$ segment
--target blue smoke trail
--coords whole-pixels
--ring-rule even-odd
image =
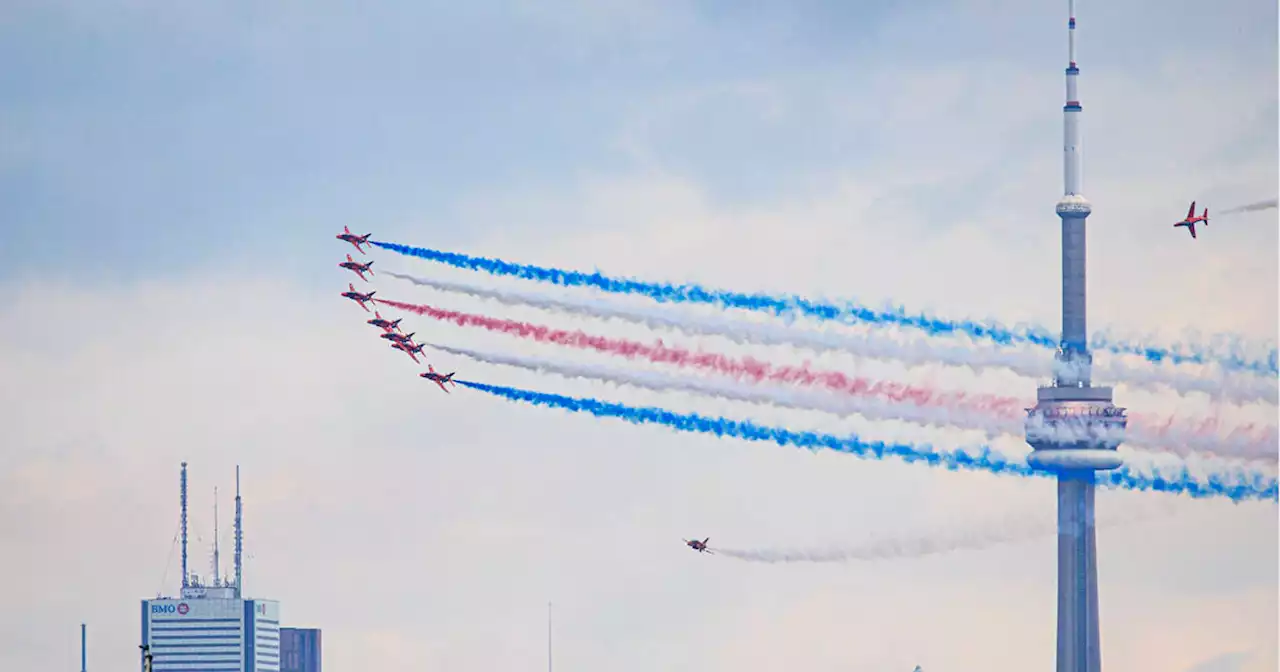
[[[674,412],[654,407],[635,407],[588,398],[578,398],[456,379],[458,384],[510,400],[622,420],[635,424],[660,424],[680,431],[710,434],[754,441],[772,441],[784,446],[793,446],[815,450],[824,448],[876,460],[891,456],[900,458],[909,463],[920,462],[954,471],[963,469],[998,474],[1049,477],[1054,475],[1033,469],[1020,460],[1016,462],[986,446],[979,447],[977,454],[960,451],[937,450],[929,445],[892,444],[877,441],[867,442],[854,435],[843,437],[818,432],[800,432],[782,428],[761,426],[749,421],[740,421]],[[1193,498],[1226,497],[1234,501],[1280,499],[1280,483],[1261,474],[1239,470],[1232,474],[1214,473],[1204,480],[1197,479],[1185,469],[1175,476],[1136,473],[1125,466],[1115,470],[1098,474],[1098,483],[1107,487],[1188,495]]]
[[[611,277],[601,274],[550,268],[386,242],[369,240],[370,244],[407,256],[417,257],[465,269],[571,287],[590,287],[612,293],[641,295],[662,303],[701,303],[768,313],[780,316],[797,313],[822,320],[850,323],[865,323],[914,327],[931,335],[961,334],[1005,345],[1028,343],[1055,349],[1059,346],[1057,337],[1044,327],[1021,327],[1014,329],[999,324],[987,325],[969,320],[952,321],[920,314],[908,315],[902,306],[880,311],[852,303],[841,306],[794,296],[776,296],[710,289],[695,284],[677,285]],[[1245,370],[1264,375],[1280,373],[1276,350],[1272,349],[1266,361],[1251,360],[1234,353],[1226,355],[1209,353],[1202,347],[1193,346],[1191,352],[1125,342],[1114,342],[1099,334],[1092,339],[1092,349],[1140,356],[1154,363],[1164,362],[1205,364],[1215,362],[1227,369]]]

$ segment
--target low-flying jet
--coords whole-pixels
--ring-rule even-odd
[[[336,236],[337,239],[351,243],[359,251],[363,254],[368,254],[365,250],[360,247],[361,244],[368,244],[368,239],[372,234],[370,233],[360,236],[355,235],[350,232],[348,227],[344,225],[344,232]]]
[[[367,278],[365,278],[364,273],[367,272],[372,275],[371,267],[374,261],[367,262],[362,264],[354,261],[350,254],[346,254],[347,261],[339,264],[339,266],[353,271],[363,280],[367,282]]]
[[[421,354],[425,344],[410,345],[410,344],[398,341],[392,341],[391,347],[406,353],[411,357],[415,363],[419,363],[415,354]]]
[[[709,539],[709,537],[701,541],[697,540],[683,540],[689,547],[699,552],[706,553],[714,553],[707,546]]]
[[[420,374],[420,377],[436,382],[439,387],[447,393],[450,392],[445,387],[444,383],[448,383],[456,386],[453,377],[456,372],[451,372],[447,374],[442,374],[438,373],[434,370],[433,366],[429,365],[429,371]]]
[[[368,309],[365,304],[372,301],[373,297],[376,292],[371,292],[364,294],[355,291],[353,284],[349,283],[349,291],[341,294],[341,296],[345,297],[357,302],[368,313]]]
[[[397,330],[399,324],[403,318],[398,319],[394,321],[389,321],[381,317],[379,312],[375,311],[375,318],[367,321],[368,324],[381,328],[385,331],[392,331]]]
[[[1194,215],[1195,206],[1196,202],[1192,200],[1189,210],[1185,219],[1174,224],[1174,228],[1182,226],[1187,227],[1193,239],[1197,237],[1195,226],[1196,222],[1203,222],[1206,227],[1209,222],[1207,207],[1204,210],[1202,215],[1198,217]]]

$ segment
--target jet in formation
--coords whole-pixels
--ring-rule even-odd
[[[429,371],[420,374],[420,377],[430,380],[436,383],[446,393],[450,392],[445,387],[445,382],[457,386],[453,379],[456,372],[451,372],[447,374],[441,374],[435,371],[433,367],[429,363]]]
[[[1174,228],[1186,226],[1194,240],[1197,236],[1195,226],[1197,222],[1203,222],[1204,226],[1208,226],[1209,220],[1206,206],[1201,216],[1195,216],[1194,213],[1196,203],[1192,200],[1189,210],[1185,219],[1174,224]]]
[[[364,275],[365,271],[372,275],[374,275],[370,267],[373,265],[374,261],[363,263],[355,262],[350,254],[346,254],[347,261],[339,264],[339,267],[345,268],[354,272],[363,280],[368,282],[368,280]]]
[[[392,341],[391,347],[406,353],[412,358],[415,364],[420,363],[416,356],[417,354],[421,354],[425,344],[413,344],[409,342],[397,341]]]
[[[701,553],[708,553],[715,554],[707,546],[710,537],[700,541],[695,539],[693,540],[683,540],[686,545],[695,550]]]
[[[355,291],[353,284],[349,283],[349,291],[341,294],[342,297],[348,298],[356,302],[368,313],[368,309],[365,304],[373,301],[373,296],[377,293],[373,291],[366,294],[363,294]]]
[[[405,334],[401,333],[398,331],[386,331],[379,336],[382,338],[394,342],[403,343],[409,345],[413,345],[412,337],[414,333]]]
[[[368,254],[365,250],[360,247],[361,244],[369,244],[368,240],[372,234],[368,233],[362,236],[358,236],[351,233],[348,227],[344,225],[344,232],[336,236],[336,238],[352,244],[359,251],[363,254]]]
[[[381,317],[379,312],[375,311],[375,318],[367,321],[368,324],[378,327],[386,331],[398,330],[398,326],[403,318],[398,319],[393,321],[389,321]]]

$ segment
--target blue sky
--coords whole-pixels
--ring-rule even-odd
[[[466,391],[431,395],[400,355],[373,341],[362,312],[336,296],[353,277],[341,269],[340,227],[398,242],[651,279],[895,302],[952,316],[1058,324],[1058,236],[1066,2],[626,2],[300,3],[21,2],[0,14],[0,370],[22,382],[0,394],[0,534],[4,575],[26,577],[0,616],[0,669],[74,663],[74,628],[88,619],[94,670],[133,670],[136,600],[176,581],[169,554],[179,460],[191,461],[206,545],[209,489],[245,466],[251,593],[282,599],[286,620],[322,627],[331,665],[487,669],[542,664],[544,603],[557,601],[558,659],[581,670],[843,669],[1016,670],[1052,665],[1052,538],[915,559],[834,566],[754,565],[691,555],[671,540],[697,534],[740,546],[842,546],[879,534],[989,533],[1008,518],[1052,521],[1051,486],[670,433],[507,404]],[[1187,329],[1277,339],[1277,212],[1217,218],[1196,242],[1171,227],[1194,198],[1214,211],[1276,196],[1277,8],[1265,4],[1120,1],[1079,4],[1086,193],[1090,198],[1090,326],[1176,338]],[[1138,669],[1271,671],[1276,661],[1276,507],[1107,494],[1099,506],[1118,519],[1152,506],[1164,515],[1100,532],[1106,664]],[[436,357],[436,367],[491,382],[773,422],[791,427],[960,444],[973,437],[612,388]],[[655,333],[431,293],[379,275],[371,286],[384,296],[646,340]],[[1116,400],[1136,411],[1275,423],[1275,406],[1235,407],[1118,387]],[[824,366],[1031,398],[1034,380],[930,370],[925,377],[837,355]],[[452,345],[552,357],[566,353],[407,317],[408,329]],[[376,268],[471,282],[488,281],[375,251]],[[697,345],[801,362],[801,353],[736,348],[705,338]]]

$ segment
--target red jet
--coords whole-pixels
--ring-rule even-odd
[[[372,275],[371,267],[374,261],[372,261],[362,264],[354,261],[349,253],[346,256],[347,261],[339,264],[339,266],[353,271],[363,280],[367,282],[367,278],[365,278],[364,273],[367,272]]]
[[[360,247],[361,244],[368,244],[368,239],[372,234],[370,233],[363,236],[357,236],[351,233],[348,227],[344,225],[344,232],[336,236],[337,239],[351,243],[359,251],[363,254],[368,254],[365,250]]]
[[[403,318],[398,319],[394,321],[389,321],[382,318],[379,313],[375,310],[375,318],[367,321],[368,324],[381,328],[388,332],[397,330],[399,324]]]
[[[709,537],[701,541],[697,540],[683,540],[689,547],[701,553],[706,553],[715,554],[707,546],[709,539]]]
[[[1194,216],[1195,202],[1194,200],[1190,206],[1187,216],[1184,220],[1174,224],[1174,228],[1182,226],[1187,227],[1194,240],[1197,237],[1195,227],[1196,222],[1203,222],[1206,227],[1209,222],[1207,207],[1204,210],[1203,214],[1200,217]]]
[[[385,331],[380,337],[396,343],[402,343],[408,345],[414,345],[412,339],[413,333],[407,334],[407,335],[393,331]]]
[[[416,357],[416,354],[421,354],[425,344],[410,345],[410,344],[398,341],[392,341],[391,347],[406,353],[412,358],[415,363],[419,363]]]
[[[357,302],[367,313],[368,309],[365,303],[368,302],[372,302],[375,292],[371,292],[364,294],[355,291],[353,284],[349,283],[349,291],[341,294],[341,296],[345,297]]]
[[[420,374],[420,377],[425,378],[437,383],[441,389],[448,393],[448,389],[446,389],[444,383],[448,383],[456,386],[453,377],[456,372],[451,372],[447,374],[442,374],[435,372],[433,366],[429,365],[429,371]]]

